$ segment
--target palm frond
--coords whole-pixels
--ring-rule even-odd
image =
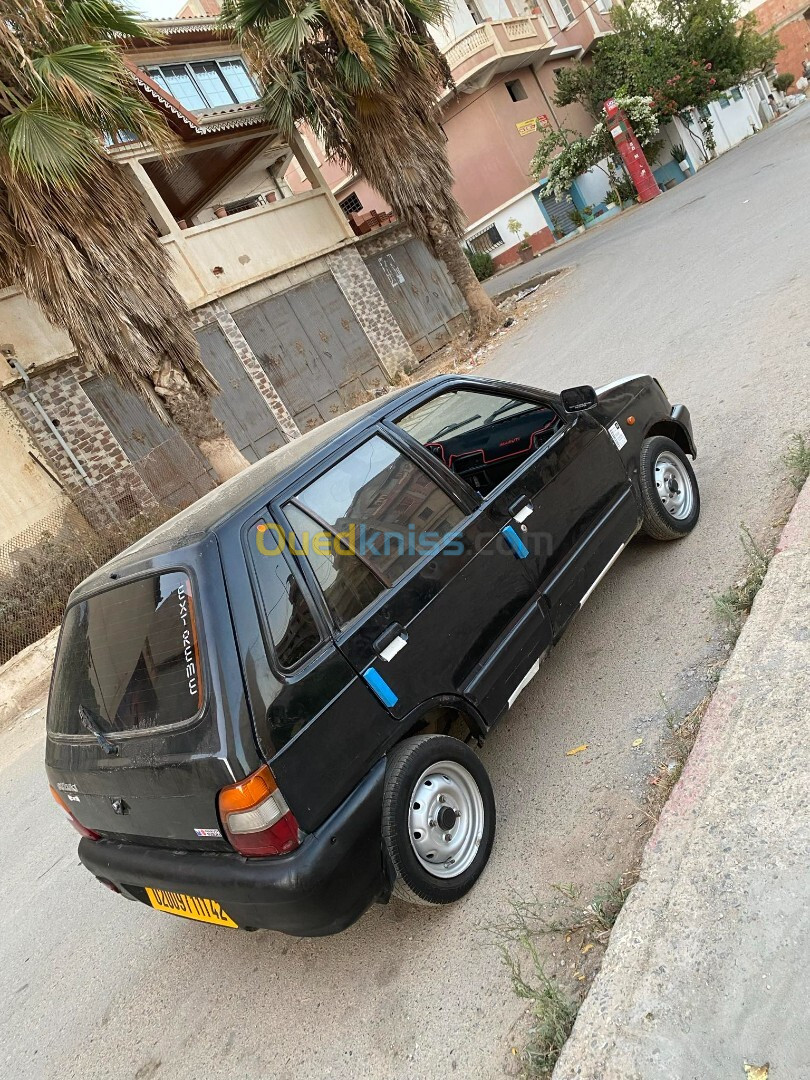
[[[296,58],[305,42],[313,36],[321,13],[320,5],[312,1],[284,18],[275,19],[265,27],[265,40],[272,53],[276,55]]]
[[[13,173],[26,172],[40,184],[74,186],[91,172],[99,155],[99,146],[85,128],[62,114],[50,111],[38,104],[31,104],[0,120],[0,147],[7,154]]]

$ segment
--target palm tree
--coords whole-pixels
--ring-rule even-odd
[[[155,389],[180,429],[198,445],[222,480],[248,464],[211,413],[210,396],[219,388],[201,363],[188,309],[171,282],[170,263],[129,173],[110,159],[104,145],[105,133],[128,132],[169,152],[172,137],[161,116],[140,93],[121,58],[117,43],[122,36],[151,37],[131,14],[108,0],[0,0],[0,285],[15,285],[37,303],[51,322],[68,333],[81,359],[94,371],[130,383],[151,401]]]
[[[407,224],[442,259],[464,295],[471,314],[473,334],[485,333],[496,324],[499,312],[478,281],[458,241],[464,232],[463,214],[452,193],[453,178],[446,151],[446,139],[437,118],[436,102],[439,91],[452,85],[449,69],[426,27],[445,18],[445,0],[225,0],[222,18],[240,38],[264,87],[262,102],[268,122],[291,137],[298,123],[305,123],[318,135],[328,155],[363,175]]]

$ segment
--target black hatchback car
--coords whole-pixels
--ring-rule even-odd
[[[485,769],[473,749],[515,700],[592,592],[639,529],[662,541],[687,535],[699,519],[699,492],[689,458],[695,455],[689,412],[670,404],[656,379],[638,375],[601,388],[579,387],[557,394],[489,380],[448,376],[375,400],[309,433],[221,486],[101,568],[74,591],[64,618],[47,710],[47,770],[54,795],[81,835],[79,859],[110,890],[163,911],[220,926],[274,929],[297,935],[325,935],[346,928],[372,903],[397,895],[416,903],[445,904],[467,893],[487,863],[495,832],[495,799]]]

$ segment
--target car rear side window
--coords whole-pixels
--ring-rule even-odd
[[[278,537],[265,521],[261,521],[251,528],[251,557],[275,657],[280,668],[288,670],[298,665],[320,642],[320,634],[308,602],[294,573],[280,549]]]
[[[55,671],[52,702],[49,711],[49,729],[62,735],[136,733],[188,722],[200,711],[203,695],[198,634],[190,579],[180,571],[145,577],[119,585],[72,605],[66,613]]]
[[[410,458],[379,436],[374,436],[343,458],[297,495],[296,503],[351,551],[386,585],[391,586],[423,555],[438,546],[446,535],[463,521],[464,513],[432,478]]]

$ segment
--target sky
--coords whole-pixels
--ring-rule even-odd
[[[129,6],[145,16],[149,18],[164,18],[173,17],[182,5],[182,0],[130,0]]]

